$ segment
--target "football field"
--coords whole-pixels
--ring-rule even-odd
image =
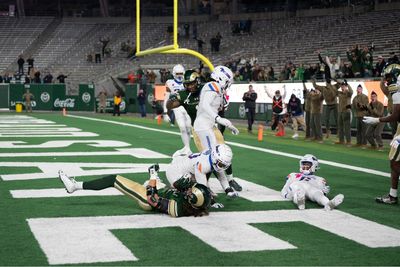
[[[387,193],[390,187],[388,148],[383,152],[333,145],[334,138],[321,144],[283,137],[275,137],[270,129],[265,130],[264,140],[259,142],[256,135],[247,134],[245,128],[239,127],[240,133],[237,137],[225,132],[226,141],[234,152],[233,165],[234,175],[243,187],[238,199],[227,199],[217,180],[213,177],[210,183],[213,190],[218,193],[218,201],[224,204],[224,209],[211,209],[209,216],[199,217],[172,218],[166,215],[141,210],[136,202],[112,188],[101,191],[83,191],[67,194],[57,174],[59,169],[81,181],[87,181],[110,174],[118,174],[141,183],[148,179],[147,169],[151,164],[159,163],[161,168],[160,177],[166,182],[164,171],[173,153],[182,146],[178,128],[167,124],[157,125],[156,120],[129,116],[113,117],[108,114],[74,113],[64,117],[59,113],[39,113],[27,114],[2,113],[0,120],[0,265],[24,266],[63,265],[149,265],[180,266],[201,265],[206,266],[235,265],[400,265],[400,205],[389,206],[375,203],[374,198]],[[315,155],[320,161],[319,176],[326,178],[331,188],[330,198],[341,192],[345,196],[343,204],[333,211],[325,211],[314,203],[306,202],[306,210],[300,211],[290,202],[281,199],[280,191],[288,174],[299,170],[299,157],[307,153]]]

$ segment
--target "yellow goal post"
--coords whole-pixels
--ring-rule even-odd
[[[145,50],[141,52],[140,41],[140,21],[141,23],[140,16],[140,0],[136,0],[136,56],[142,56],[159,53],[178,54],[183,54],[190,55],[196,57],[202,61],[203,63],[207,65],[211,72],[214,70],[214,66],[209,59],[200,53],[194,50],[183,48],[179,48],[178,41],[178,0],[173,0],[173,44]]]

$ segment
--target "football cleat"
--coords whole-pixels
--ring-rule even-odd
[[[242,186],[241,186],[233,179],[229,181],[230,188],[231,186],[234,190],[239,192],[242,191]]]
[[[225,192],[228,197],[234,199],[232,198],[236,198],[240,195],[238,193],[231,188],[230,187],[226,189],[225,188]]]
[[[72,193],[78,189],[76,185],[77,182],[76,182],[74,178],[70,177],[69,177],[61,170],[59,170],[58,175],[59,173],[59,177],[63,183],[67,192],[70,193]]]
[[[342,203],[344,199],[344,195],[343,194],[339,194],[337,195],[336,195],[333,199],[328,202],[328,203],[324,208],[329,211],[329,210],[333,210],[334,208],[338,206]]]
[[[392,197],[389,193],[388,195],[380,196],[382,197],[377,197],[375,198],[376,202],[386,204],[391,204],[389,205],[396,204],[398,203],[398,197]]]

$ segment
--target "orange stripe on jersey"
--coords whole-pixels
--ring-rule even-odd
[[[210,82],[209,85],[209,87],[211,90],[216,92],[219,93],[219,89],[218,85],[214,82]]]
[[[201,163],[198,163],[198,167],[197,165],[199,171],[202,172],[202,167]]]

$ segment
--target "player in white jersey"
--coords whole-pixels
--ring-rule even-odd
[[[319,167],[319,163],[316,157],[310,154],[306,154],[300,161],[300,173],[290,173],[287,177],[286,183],[281,191],[282,197],[293,201],[298,207],[301,210],[305,209],[305,203],[306,199],[315,202],[324,207],[325,210],[332,210],[343,202],[344,196],[340,193],[331,200],[330,201],[326,195],[330,192],[330,188],[327,184],[325,179],[314,174]]]
[[[181,155],[177,154],[173,159],[171,163],[167,166],[166,171],[166,176],[170,184],[174,186],[174,182],[181,178],[184,175],[188,173],[192,174],[197,183],[207,185],[207,174],[208,174],[215,170],[218,171],[223,171],[227,169],[230,165],[232,160],[233,154],[231,148],[224,144],[220,144],[222,145],[217,145],[216,149],[212,151],[210,150],[206,150],[202,152],[185,155]]]
[[[191,125],[191,121],[190,117],[184,108],[181,106],[173,109],[174,114],[176,123],[177,123],[181,133],[181,136],[184,147],[176,153],[183,154],[191,154],[190,143],[191,129],[192,129]],[[164,113],[168,112],[167,111],[166,105],[168,98],[169,100],[170,95],[175,94],[179,91],[185,89],[183,83],[184,76],[185,70],[182,65],[179,64],[174,66],[173,71],[173,79],[166,80],[166,87],[167,91],[165,96],[164,107]]]
[[[198,107],[196,119],[194,123],[194,130],[196,137],[196,144],[200,150],[200,151],[208,149],[213,150],[218,143],[223,143],[223,136],[215,126],[216,123],[227,127],[233,134],[237,135],[239,131],[228,119],[220,117],[218,113],[223,107],[224,103],[224,99],[223,95],[225,90],[229,88],[233,81],[233,74],[230,69],[224,66],[217,66],[211,74],[212,81],[205,84],[202,89],[200,95],[200,101]],[[228,195],[232,195],[235,193],[230,186],[224,171],[217,171],[217,177],[225,191]]]
[[[391,87],[390,92],[392,94],[393,106],[393,111],[391,115],[384,117],[377,118],[375,117],[364,117],[363,122],[367,124],[375,124],[383,122],[397,122],[398,124],[396,132],[390,144],[391,148],[390,149],[389,156],[391,172],[391,186],[388,194],[374,198],[378,203],[389,204],[398,204],[398,186],[400,174],[400,77],[399,72],[400,74],[400,65],[395,64],[399,66],[398,70],[397,67],[392,71],[391,75],[393,78],[391,86],[388,84],[384,85]],[[387,82],[385,77],[383,77],[382,82]]]

